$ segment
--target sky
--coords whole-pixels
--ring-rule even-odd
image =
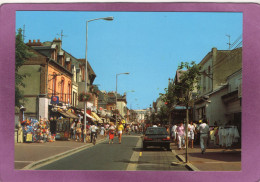
[[[16,11],[16,29],[25,27],[25,44],[30,40],[51,41],[55,38],[59,38],[62,30],[64,35],[62,38],[62,48],[75,57],[85,59],[86,49],[86,21],[93,19],[114,16],[114,21],[96,20],[88,23],[87,58],[97,76],[94,83],[98,85],[100,90],[104,90],[108,92],[116,90],[116,74],[129,72],[129,75],[124,74],[118,75],[117,88],[118,93],[127,95],[127,105],[129,109],[146,109],[153,104],[168,85],[169,78],[173,79],[177,69],[181,62],[189,62],[194,61],[198,63],[215,47],[219,50],[229,50],[229,34],[231,44],[242,35],[243,17],[243,13],[220,12],[216,13],[212,12],[105,12],[61,11]]]

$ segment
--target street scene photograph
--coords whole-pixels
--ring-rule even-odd
[[[172,12],[94,11],[16,11],[15,22],[15,91],[14,170],[80,170],[115,171],[241,171],[242,131],[242,59],[243,37],[243,12]]]

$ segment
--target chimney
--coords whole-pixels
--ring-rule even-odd
[[[53,41],[53,43],[57,45],[58,49],[58,52],[62,51],[61,50],[61,46],[62,42],[60,39],[56,39],[56,37]]]
[[[31,40],[29,40],[29,44],[31,44]]]
[[[212,50],[212,56],[213,64],[215,64],[217,60],[217,48],[213,47]]]
[[[36,42],[36,40],[33,40],[34,45]]]

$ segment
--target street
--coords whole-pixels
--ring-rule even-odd
[[[145,151],[142,150],[142,144],[140,135],[136,134],[131,135],[124,135],[122,139],[122,144],[118,144],[118,140],[116,136],[114,144],[108,144],[108,139],[92,147],[86,149],[74,154],[38,168],[37,170],[121,170],[125,171],[146,170],[172,170],[185,171],[189,170],[182,166],[171,166],[171,162],[178,161],[171,151],[167,151],[162,148],[150,148],[149,150]]]

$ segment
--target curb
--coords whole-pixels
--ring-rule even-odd
[[[187,164],[186,162],[186,167],[191,170],[194,171],[201,171],[199,169],[189,162]],[[176,156],[180,161],[185,162],[185,160],[184,156],[180,155],[176,155]]]
[[[176,157],[179,161],[180,159],[180,162],[172,162],[171,165],[186,165],[184,166],[193,171],[201,171],[199,169],[192,164],[188,162],[189,163],[185,163],[185,159],[184,156],[180,155],[179,155],[174,151],[176,150],[172,150],[172,152]]]
[[[87,148],[89,148],[95,146],[91,143],[89,143],[83,146],[79,147],[78,147],[62,153],[46,158],[38,161],[36,161],[28,165],[21,169],[19,170],[33,170],[48,164],[55,161],[71,155],[81,151]],[[98,144],[106,140],[108,138],[104,137],[106,138],[101,139],[96,142],[96,144]]]

